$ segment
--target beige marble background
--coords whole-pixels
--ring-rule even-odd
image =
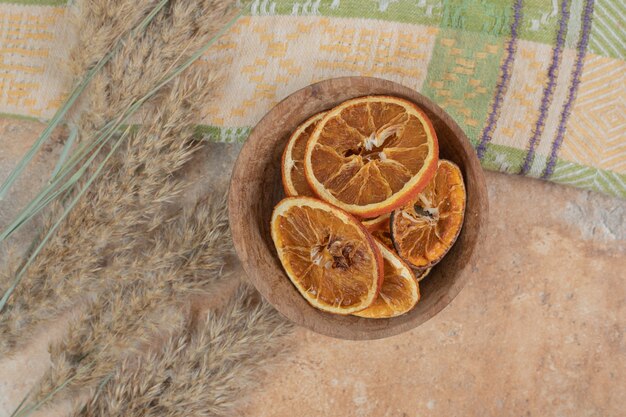
[[[293,346],[293,352],[266,375],[260,377],[260,388],[249,395],[240,413],[243,417],[324,416],[367,417],[463,416],[625,416],[626,404],[626,242],[626,202],[589,192],[515,176],[487,172],[491,215],[484,255],[465,289],[447,308],[429,322],[405,334],[378,341],[359,342],[335,340],[299,328],[285,344]],[[0,417],[8,416],[23,394],[43,371],[48,361],[45,342],[59,330],[53,324],[41,331],[38,342],[9,361],[0,361]],[[0,119],[0,178],[4,178],[42,128],[39,123]],[[60,148],[57,143],[46,148],[32,166],[29,175],[0,206],[0,227],[6,224],[43,180]],[[224,187],[240,145],[210,144],[193,170],[201,185],[211,182]],[[33,230],[28,228],[18,239],[26,243]],[[41,416],[61,415],[46,410]]]

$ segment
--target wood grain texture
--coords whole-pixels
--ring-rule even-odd
[[[366,77],[343,77],[323,81],[306,87],[292,94],[279,103],[256,125],[236,161],[231,181],[229,199],[230,223],[236,251],[250,280],[264,297],[281,313],[296,324],[329,336],[346,339],[378,339],[401,333],[422,324],[442,310],[458,294],[465,284],[469,269],[475,266],[478,254],[477,249],[485,237],[488,208],[487,192],[483,172],[475,153],[465,134],[449,115],[432,101],[411,89],[390,81]],[[421,107],[432,120],[440,144],[440,157],[454,161],[461,169],[466,183],[467,201],[464,226],[455,245],[440,263],[434,267],[429,277],[420,283],[421,300],[412,311],[402,316],[388,319],[370,319],[325,313],[310,306],[294,287],[284,272],[276,253],[270,234],[270,222],[273,206],[284,197],[281,181],[281,154],[291,132],[311,115],[331,108],[346,100],[365,95],[392,95],[412,101]]]

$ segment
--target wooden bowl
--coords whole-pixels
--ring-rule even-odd
[[[231,181],[229,198],[230,224],[236,251],[251,282],[258,290],[278,311],[298,325],[329,336],[346,339],[377,339],[401,333],[422,324],[446,307],[463,287],[478,256],[477,246],[484,240],[488,214],[488,202],[484,176],[475,152],[463,131],[445,111],[427,98],[409,88],[390,81],[364,77],[343,77],[312,84],[292,94],[278,104],[256,125],[237,159]],[[366,95],[392,95],[407,99],[419,105],[431,119],[438,137],[441,157],[455,162],[463,172],[467,193],[466,213],[463,228],[454,246],[444,258],[420,284],[421,299],[413,310],[403,316],[387,319],[371,319],[325,313],[309,305],[292,284],[281,266],[270,233],[270,221],[273,208],[284,196],[281,181],[281,154],[290,134],[311,115],[331,108],[346,100]]]

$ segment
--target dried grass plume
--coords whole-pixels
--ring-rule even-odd
[[[118,261],[126,253],[137,252],[141,236],[163,222],[168,205],[183,188],[176,174],[187,162],[195,149],[189,142],[193,137],[192,123],[201,106],[209,100],[218,75],[217,69],[198,69],[193,76],[176,82],[151,103],[157,109],[140,121],[143,126],[115,156],[101,177],[94,183],[29,268],[7,304],[0,318],[0,357],[5,356],[28,339],[35,326],[58,315],[101,287],[107,266]],[[79,120],[81,141],[88,140],[105,122],[117,116],[132,103],[155,87],[164,75],[212,37],[235,13],[234,1],[218,0],[178,0],[170,3],[141,34],[130,39],[96,77],[88,93],[90,101]],[[106,23],[98,23],[133,6],[126,0],[111,1],[119,10],[107,12],[94,0],[84,0],[89,22],[82,22],[79,27],[89,26],[90,21],[104,39],[101,44],[112,45],[118,37]],[[80,54],[91,54],[84,48],[74,50],[74,61],[79,62],[94,60]],[[141,3],[140,12],[128,14],[139,17],[149,8]]]
[[[231,416],[242,399],[241,393],[259,380],[259,373],[275,360],[277,354],[285,353],[283,337],[291,332],[291,325],[249,286],[243,285],[229,305],[219,312],[209,312],[205,319],[189,332],[183,331],[175,335],[160,348],[137,360],[125,361],[112,375],[102,389],[83,407],[75,413],[73,417],[92,417],[101,416],[138,417]]]
[[[89,397],[75,410],[75,416],[231,416],[244,390],[253,386],[259,371],[268,365],[283,348],[282,338],[293,328],[247,284],[242,285],[222,310],[203,310],[199,316],[190,301],[195,295],[207,298],[216,295],[229,275],[223,272],[233,255],[224,197],[210,194],[190,208],[179,208],[179,198],[187,185],[183,170],[201,145],[195,141],[193,124],[201,108],[213,98],[219,74],[215,64],[193,67],[158,91],[124,143],[28,269],[0,316],[0,357],[9,354],[26,341],[36,326],[71,309],[75,314],[64,338],[50,347],[51,366],[20,413],[25,414],[60,399]],[[211,39],[236,13],[235,2],[222,0],[172,0],[141,33],[129,38],[92,81],[82,108],[74,117],[81,143],[89,142],[102,127],[156,87],[165,75]],[[136,3],[128,0],[78,0],[78,45],[70,56],[75,78],[86,71],[159,2],[154,0]]]

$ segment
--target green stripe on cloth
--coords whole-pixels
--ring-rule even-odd
[[[626,175],[581,165],[567,161],[558,159],[554,173],[550,179],[557,183],[570,185],[575,187],[589,189],[624,199],[626,199]]]
[[[619,174],[611,171],[599,169],[578,164],[561,159],[557,161],[555,170],[551,180],[558,183],[595,191],[620,198],[626,199],[626,175]],[[482,164],[483,168],[493,171],[514,174],[518,173],[524,161],[525,151],[521,149],[495,144],[488,144]],[[196,131],[205,140],[223,143],[244,143],[252,129],[248,127],[226,128],[214,126],[197,126]]]
[[[248,127],[229,128],[214,126],[198,125],[195,130],[197,135],[201,136],[203,139],[215,142],[226,143],[243,143],[248,137],[252,129]]]
[[[626,2],[622,1],[596,0],[594,11],[592,31],[589,46],[590,51],[596,54],[615,58],[623,60],[626,56],[626,32],[624,29],[624,22],[626,19]]]
[[[558,159],[555,166],[554,172],[550,179],[551,181],[572,186],[579,188],[588,189],[624,199],[626,199],[626,175],[607,170],[603,170],[579,164],[561,159]],[[482,166],[488,170],[498,171],[511,174],[518,174],[523,163],[525,155],[525,151],[520,149],[501,145],[489,144],[482,162]]]
[[[510,34],[510,22],[513,18],[511,10],[512,0],[502,0],[495,2],[487,2],[471,0],[372,0],[364,4],[364,0],[329,0],[325,1],[279,0],[253,0],[248,15],[275,15],[318,16],[356,18],[368,18],[396,22],[420,24],[445,28],[461,29],[468,32],[478,32],[505,37]],[[626,16],[626,6],[617,2],[598,0],[598,6],[595,13],[593,30],[590,48],[593,53],[623,59],[625,54],[625,36],[618,23]],[[539,0],[524,1],[524,12],[526,23],[520,29],[519,38],[552,45],[554,41],[552,30],[558,18],[558,7],[556,2]],[[64,6],[68,0],[0,0],[0,3],[43,6]]]
[[[499,69],[504,47],[503,39],[495,36],[484,35],[468,37],[462,30],[442,29],[438,35],[436,43],[428,69],[426,81],[422,89],[422,93],[434,101],[447,111],[462,127],[474,145],[477,144],[492,101],[494,92],[499,76]]]
[[[505,37],[510,34],[510,28],[513,17],[512,8],[512,0],[487,1],[469,0],[332,0],[323,1],[282,0],[254,0],[251,5],[250,15],[272,15],[319,16],[355,18],[366,18],[398,22],[420,24],[444,28],[461,29],[468,32],[477,32]],[[519,38],[553,45],[553,29],[558,19],[558,7],[555,2],[540,0],[529,0],[524,2],[525,21],[529,22],[520,28]]]
[[[351,0],[300,1],[296,0],[252,0],[249,14],[262,16],[273,15],[314,16],[368,18],[407,23],[415,23],[438,27],[443,17],[443,2],[436,0],[379,0],[375,1]]]
[[[486,148],[485,153],[481,162],[482,166],[486,169],[512,174],[518,174],[523,164],[526,153],[526,150],[507,146],[489,143]]]
[[[40,119],[36,117],[31,116],[14,114],[10,113],[6,113],[0,112],[0,117],[7,117],[15,119],[22,120],[40,122],[46,123],[48,121],[43,121]]]

